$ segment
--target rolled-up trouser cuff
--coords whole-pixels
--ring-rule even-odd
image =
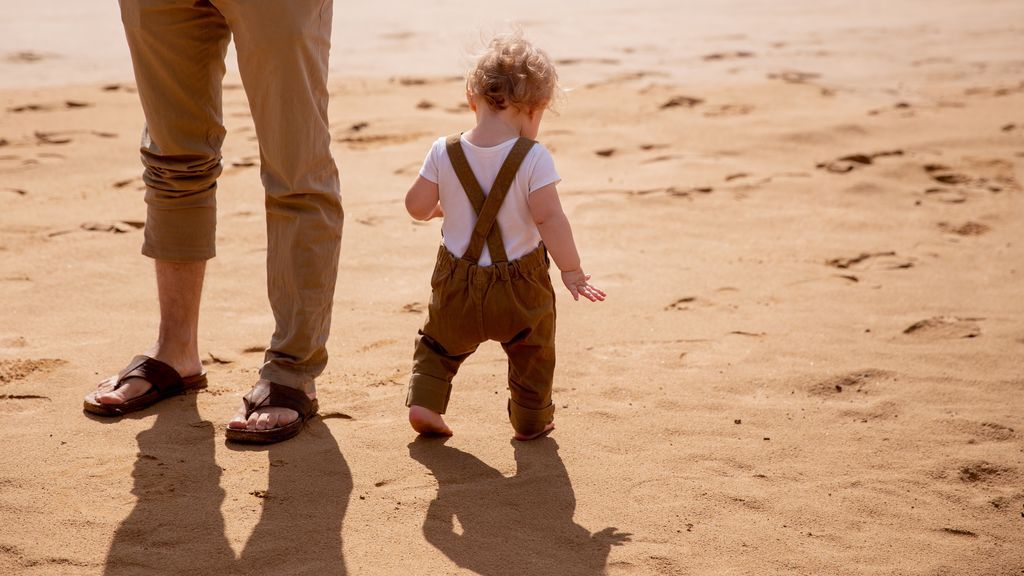
[[[526,408],[510,399],[508,403],[508,407],[509,417],[513,427],[518,433],[529,436],[543,431],[545,427],[553,421],[553,416],[555,408],[553,403],[544,408],[537,410]]]
[[[260,378],[282,385],[300,390],[308,394],[316,392],[314,378],[279,365],[271,361],[265,363],[260,370]]]
[[[207,206],[176,209],[161,209],[150,206],[147,211],[147,219],[144,232],[143,255],[159,260],[179,262],[204,261],[215,257],[216,208]]]
[[[439,378],[425,374],[414,373],[411,378],[406,401],[406,406],[420,406],[441,414],[445,414],[452,387],[451,383]]]

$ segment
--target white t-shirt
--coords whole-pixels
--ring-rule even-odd
[[[498,213],[497,220],[508,259],[512,261],[532,252],[542,240],[530,213],[527,201],[530,193],[549,184],[561,182],[552,157],[546,148],[538,143],[531,148],[518,171]],[[445,136],[435,141],[424,161],[419,175],[438,185],[441,205],[445,213],[442,226],[443,244],[454,256],[461,257],[467,249],[477,219],[477,215],[456,174],[447,154]],[[462,137],[461,142],[467,160],[483,191],[487,195],[502,165],[518,138],[514,138],[492,147],[478,147]],[[488,248],[485,243],[478,265],[485,266],[492,264]]]

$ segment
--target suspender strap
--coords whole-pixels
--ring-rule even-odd
[[[467,161],[460,142],[461,133],[449,137],[446,141],[448,155],[454,169],[478,217],[467,249],[462,258],[477,264],[486,241],[491,257],[492,263],[508,262],[497,220],[497,215],[506,196],[523,161],[535,142],[526,138],[519,138],[506,158],[492,186],[489,194],[485,196]]]

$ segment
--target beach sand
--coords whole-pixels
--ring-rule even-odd
[[[120,35],[88,54],[82,37],[53,44],[2,34],[0,78],[0,413],[0,574],[674,574],[1024,575],[1024,6],[1018,2],[780,3],[729,2],[549,3],[529,2],[520,14],[508,7],[483,17],[451,2],[405,26],[401,10],[424,11],[411,2],[392,2],[382,16],[365,7],[337,10],[331,85],[333,150],[341,169],[346,220],[328,369],[319,380],[320,414],[297,439],[264,450],[227,445],[222,428],[253,380],[273,325],[265,293],[265,233],[257,146],[241,83],[233,73],[225,80],[225,169],[219,188],[218,257],[209,263],[202,313],[201,346],[211,387],[112,422],[82,415],[81,397],[151,343],[157,322],[151,261],[139,255],[144,215],[138,145],[143,120]],[[604,304],[576,303],[560,291],[555,433],[532,443],[513,443],[506,415],[505,362],[498,344],[482,346],[459,374],[447,418],[456,435],[446,441],[415,438],[403,405],[416,329],[422,324],[440,224],[411,222],[401,203],[433,138],[472,126],[462,98],[461,47],[481,28],[514,15],[557,62],[568,95],[540,131],[564,179],[559,188],[588,272],[610,296]],[[22,6],[24,26],[63,26],[51,11]],[[82,15],[115,32],[117,12],[106,7]]]

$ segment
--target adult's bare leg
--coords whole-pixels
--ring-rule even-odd
[[[146,351],[146,355],[170,365],[184,378],[203,371],[198,351],[198,328],[199,312],[206,262],[175,262],[156,260],[155,265],[160,313],[160,324],[156,342]],[[150,383],[138,378],[128,379],[123,386],[114,390],[117,378],[113,376],[99,384],[96,399],[103,404],[120,404],[129,399],[144,395],[150,388]]]

